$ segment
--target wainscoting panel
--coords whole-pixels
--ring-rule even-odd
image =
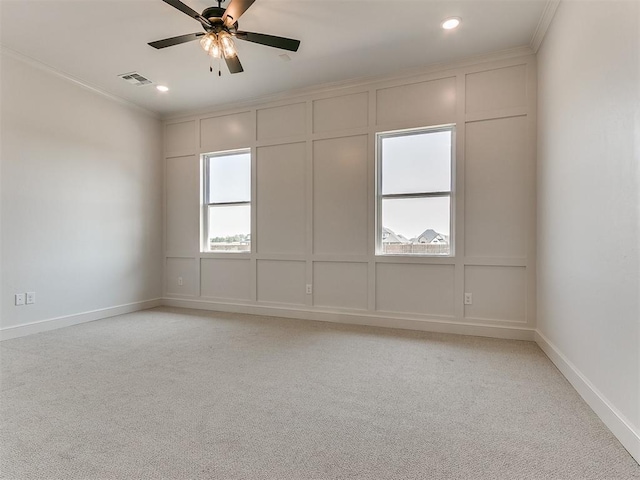
[[[259,260],[257,263],[257,290],[258,300],[262,302],[286,304],[299,305],[304,305],[306,300],[305,285],[305,270],[306,266],[305,262],[299,261],[283,261]]]
[[[257,136],[258,140],[263,140],[304,135],[306,131],[306,103],[295,103],[297,104],[261,109],[257,110]]]
[[[465,306],[465,319],[498,320],[526,323],[526,267],[487,266],[465,266],[465,291],[473,294],[473,303]]]
[[[366,127],[368,123],[368,92],[360,93],[316,100],[313,103],[313,133],[318,133],[339,131],[362,127]]]
[[[165,125],[164,140],[165,152],[167,152],[167,156],[174,155],[194,154],[196,145],[195,138],[196,131],[195,128],[195,120]]]
[[[527,84],[526,80],[527,70],[527,64],[519,65],[473,73],[466,75],[466,113],[486,112],[517,107],[527,107]]]
[[[368,152],[368,135],[315,141],[313,147],[313,187],[314,253],[333,254],[366,254],[369,234],[367,217],[368,210],[367,160]]]
[[[166,203],[165,216],[166,214],[165,245],[165,251],[195,254],[198,250],[199,242],[199,188],[193,188],[199,184],[199,160],[197,156],[166,158],[166,184],[165,189]]]
[[[468,123],[466,129],[465,186],[465,244],[467,257],[523,257],[527,256],[528,216],[528,204],[527,173],[530,160],[528,138],[528,120],[526,116],[505,118]]]
[[[376,307],[378,311],[393,312],[417,313],[441,316],[454,316],[454,265],[384,264],[378,264],[376,268]]]
[[[220,299],[243,300],[249,300],[251,296],[251,261],[247,259],[225,259],[203,258],[201,262],[200,274],[201,280],[201,296]]]
[[[452,123],[456,122],[456,77],[446,78],[398,86],[377,90],[377,99],[376,122],[378,126],[411,122],[418,126],[425,126]]]
[[[168,257],[165,263],[165,292],[169,295],[181,295],[196,296],[199,292],[199,280],[196,273],[196,259],[192,258],[174,258]]]
[[[254,117],[252,112],[241,112],[233,114],[203,118],[200,122],[200,144],[201,152],[212,152],[244,148],[254,139]]]
[[[367,310],[367,263],[343,262],[313,262],[313,302],[315,306]]]
[[[259,253],[298,254],[304,253],[306,245],[306,195],[305,191],[306,161],[306,143],[297,143],[257,148],[257,197],[256,201],[257,215],[257,248]]]

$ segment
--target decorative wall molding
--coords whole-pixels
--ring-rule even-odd
[[[467,335],[507,339],[534,341],[534,330],[527,327],[518,327],[482,324],[463,323],[454,321],[404,318],[399,315],[394,317],[370,314],[366,312],[360,313],[333,312],[313,310],[300,306],[280,306],[252,305],[216,302],[196,299],[189,299],[170,297],[164,297],[163,305],[171,307],[186,308],[213,311],[258,315],[347,324],[430,332]]]
[[[542,15],[530,42],[530,47],[534,53],[537,53],[543,41],[549,27],[553,19],[561,0],[548,0]]]
[[[165,121],[165,193],[171,189],[172,198],[189,198],[189,204],[165,201],[165,280],[164,298],[177,301],[168,305],[370,325],[533,341],[535,324],[535,249],[514,247],[503,257],[493,251],[481,257],[464,257],[484,250],[464,249],[464,185],[473,185],[469,177],[465,180],[464,156],[466,120],[472,113],[474,122],[487,119],[519,117],[518,123],[505,122],[529,141],[516,144],[518,152],[535,143],[535,120],[528,120],[535,110],[535,58],[528,46],[501,59],[455,68],[450,64],[443,68],[405,77],[353,85],[251,106],[236,106],[231,110],[202,113]],[[380,129],[390,130],[451,122],[454,117],[458,127],[456,142],[456,177],[459,186],[455,214],[458,256],[449,257],[377,256],[374,243],[375,206],[371,187],[374,183],[374,148],[371,140]],[[286,228],[304,225],[303,246],[289,252],[262,246],[257,225],[251,225],[258,245],[251,253],[202,253],[193,239],[203,227],[190,212],[198,208],[199,202],[194,193],[200,190],[197,154],[249,146],[257,153],[263,147],[283,147],[306,142],[304,154],[295,154],[304,165],[304,213]],[[358,184],[358,199],[366,198],[367,227],[360,223],[354,230],[361,236],[366,227],[367,249],[361,244],[357,249],[320,249],[314,232],[321,228],[332,229],[330,223],[318,228],[314,219],[322,217],[316,192],[321,183],[314,174],[314,148],[326,141],[334,142],[366,136],[366,153],[361,141],[354,150],[367,161],[366,185]],[[367,98],[366,106],[360,101],[358,122],[339,128],[315,131],[316,107],[326,101],[341,102],[349,97]],[[447,278],[443,294],[426,306],[422,300],[425,296],[412,287],[419,284],[419,280],[411,281],[403,292],[409,291],[410,300],[397,304],[399,288],[391,281],[378,288],[378,278],[389,278],[397,271],[432,279],[441,274]],[[402,116],[408,108],[384,109],[388,116],[380,116],[377,108],[379,91],[388,96],[409,92],[413,95],[425,89],[431,95],[440,95],[442,106],[435,101],[428,119],[424,121],[424,106],[416,107],[406,119]],[[516,299],[497,314],[494,305],[501,304],[506,292],[473,307],[463,306],[465,275],[473,276],[468,283],[487,299],[494,294],[483,289],[477,278],[491,278],[515,287]],[[495,78],[505,78],[517,85],[515,100],[495,106],[477,103],[467,108],[466,100],[484,98],[482,92],[499,83]],[[302,103],[305,107],[304,119],[299,113],[295,125],[275,136],[261,136],[259,130],[267,126],[259,114],[278,112],[285,121],[288,117],[281,112],[297,112]],[[336,272],[354,276],[355,294],[335,295],[316,302],[316,296]],[[535,175],[534,150],[526,150],[522,155],[521,177],[527,179],[529,191],[533,191]],[[284,286],[269,290],[269,285],[281,285],[277,277],[268,283],[264,272],[276,265],[296,272],[293,276],[283,274]],[[521,227],[535,233],[535,205],[523,195],[528,223]],[[314,294],[301,295],[302,290],[292,288],[287,280],[294,277],[303,284],[314,284]],[[220,290],[215,278],[225,278],[232,287]],[[222,128],[234,124],[233,134],[227,142]],[[229,275],[214,272],[214,266],[228,270]],[[258,169],[253,168],[254,185],[258,185]],[[466,77],[472,77],[474,83],[467,90]],[[456,98],[454,110],[449,108],[454,93]],[[298,126],[306,121],[305,134]],[[239,267],[234,269],[229,266],[234,261]],[[421,268],[407,272],[414,265]]]
[[[140,106],[128,100],[105,91],[63,71],[0,44],[0,53],[16,59],[55,76],[62,78],[96,94],[155,118],[166,120],[179,120],[184,118],[208,113],[240,108],[246,108],[260,104],[286,100],[307,95],[316,94],[360,86],[371,83],[395,80],[400,80],[423,74],[430,74],[442,71],[493,61],[506,59],[536,53],[539,46],[560,0],[549,0],[530,45],[464,58],[454,62],[432,64],[425,67],[418,67],[404,70],[399,73],[361,77],[307,87],[249,99],[245,101],[219,105],[196,111],[192,110],[186,112],[174,113],[164,116]],[[535,49],[533,40],[537,38],[538,31],[543,32]],[[549,10],[549,17],[543,31],[541,26]],[[550,7],[551,3],[556,6]]]
[[[0,54],[10,57],[27,64],[33,67],[70,82],[84,89],[92,92],[119,104],[133,109],[139,112],[154,118],[160,119],[160,115],[144,108],[130,101],[107,92],[65,72],[7,47],[0,45]]]
[[[64,316],[42,320],[26,324],[0,329],[0,340],[6,340],[74,325],[124,314],[161,306],[163,302],[161,298],[160,298],[120,305],[118,306],[95,310]]]
[[[228,111],[235,111],[239,109],[249,109],[272,102],[289,101],[301,97],[316,95],[365,86],[376,83],[391,81],[398,81],[422,75],[434,74],[494,61],[507,60],[513,58],[531,55],[535,53],[530,46],[523,46],[496,52],[468,57],[452,62],[432,64],[427,66],[410,68],[391,74],[387,74],[361,77],[311,86],[279,93],[252,98],[245,101],[218,105],[199,110],[191,110],[179,113],[173,113],[161,117],[166,122],[177,122],[184,119],[213,113],[218,114]]]
[[[539,346],[597,415],[612,432],[635,459],[640,463],[640,429],[632,425],[569,359],[546,337],[536,328],[535,333],[535,341]]]

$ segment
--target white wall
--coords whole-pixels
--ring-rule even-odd
[[[426,70],[421,74],[312,92],[271,102],[264,101],[224,110],[169,119],[165,124],[166,199],[165,214],[165,295],[171,305],[249,312],[464,333],[532,339],[535,322],[535,57],[519,54],[463,66]],[[448,258],[379,257],[375,255],[374,145],[376,132],[443,124],[456,123],[455,241],[456,256]],[[253,251],[249,254],[200,253],[200,155],[205,153],[250,146],[253,158]],[[464,306],[464,291],[473,293],[474,305]],[[313,295],[305,295],[305,284],[313,284]]]
[[[162,256],[162,178],[161,125],[158,119],[79,86],[68,80],[32,65],[4,51],[2,57],[1,98],[2,144],[1,148],[2,298],[1,325],[5,337],[124,311],[113,307],[131,304],[126,309],[145,305],[139,303],[161,297]],[[36,304],[14,307],[14,293],[36,291]],[[36,329],[32,323],[58,319],[39,324]]]
[[[540,344],[634,456],[640,460],[640,304],[639,222],[640,104],[640,3],[633,1],[562,2],[539,52],[538,195],[538,322]]]

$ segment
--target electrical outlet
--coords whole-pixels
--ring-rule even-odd
[[[183,286],[183,277],[178,277],[177,282],[178,286]]]
[[[15,294],[15,305],[18,306],[25,305],[25,295],[22,293],[18,293],[20,294]]]
[[[26,304],[35,304],[35,292],[26,292]]]
[[[472,293],[465,293],[464,296],[464,304],[467,305],[471,305],[473,301],[472,297]]]
[[[306,294],[312,294],[312,286],[311,284],[307,284],[306,287]]]

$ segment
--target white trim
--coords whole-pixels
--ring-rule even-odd
[[[375,157],[374,161],[375,181],[374,185],[375,207],[375,239],[374,252],[376,257],[389,257],[396,258],[400,256],[412,258],[421,257],[449,258],[455,263],[455,217],[455,195],[457,190],[455,186],[456,177],[455,173],[456,167],[456,123],[385,131],[373,132]],[[451,145],[450,149],[449,170],[450,179],[449,190],[411,192],[411,199],[433,197],[442,198],[449,197],[449,222],[450,226],[449,237],[449,254],[422,253],[384,253],[383,237],[382,204],[385,197],[393,196],[394,194],[384,194],[382,190],[383,180],[383,143],[385,139],[421,135],[425,135],[444,132],[449,132]],[[407,197],[408,194],[395,194],[395,198]]]
[[[544,10],[529,45],[533,52],[537,53],[542,43],[550,25],[553,19],[558,6],[559,6],[561,0],[547,0]]]
[[[413,319],[409,317],[381,315],[367,313],[335,312],[312,310],[303,306],[291,306],[281,305],[277,306],[255,305],[209,301],[171,297],[164,297],[163,305],[173,307],[248,314],[289,318],[336,323],[432,332],[477,336],[495,338],[534,341],[534,329],[525,327],[500,326],[484,324],[476,324],[453,321],[429,319]]]
[[[158,113],[149,110],[121,97],[112,94],[105,91],[67,73],[33,58],[18,52],[0,44],[0,54],[6,55],[40,70],[48,73],[68,81],[84,89],[94,93],[156,119],[162,118]]]
[[[586,402],[635,459],[640,463],[640,430],[631,423],[589,380],[556,346],[536,328],[535,333],[535,340],[538,345],[567,379]]]
[[[156,298],[150,300],[135,302],[107,308],[100,309],[64,316],[32,322],[27,324],[19,325],[0,329],[0,340],[6,340],[74,325],[124,314],[161,306],[163,302],[161,298]]]
[[[507,61],[512,59],[531,55],[535,53],[530,46],[522,46],[500,51],[467,57],[456,61],[432,64],[427,66],[409,68],[390,74],[372,75],[315,85],[223,104],[211,105],[202,109],[166,114],[161,116],[166,124],[175,123],[195,117],[214,116],[222,116],[238,112],[244,109],[252,109],[258,106],[266,108],[275,102],[294,102],[298,100],[301,104],[307,96],[323,95],[351,88],[360,88],[367,89],[373,84],[395,81],[401,81],[424,75],[430,75],[450,72],[456,69],[500,61]],[[455,72],[442,77],[455,77]]]

